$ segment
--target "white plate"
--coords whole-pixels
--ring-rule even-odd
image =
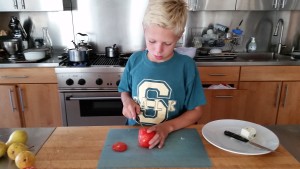
[[[246,121],[229,119],[222,120],[217,120],[206,124],[202,129],[202,133],[204,137],[208,142],[217,147],[223,150],[228,151],[234,153],[246,155],[258,155],[270,153],[271,152],[254,146],[248,143],[246,143],[224,135],[224,131],[227,130],[235,133],[240,134],[242,127],[252,127],[256,129],[256,137],[252,141],[269,148],[273,150],[277,149],[279,145],[279,140],[277,136],[270,130],[260,125]]]

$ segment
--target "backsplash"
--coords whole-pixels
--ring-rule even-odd
[[[142,25],[142,18],[148,1],[134,0],[128,0],[124,1],[116,0],[77,0],[76,9],[72,11],[46,12],[0,12],[0,29],[8,30],[8,23],[11,16],[17,16],[20,20],[26,30],[32,38],[42,37],[42,27],[48,27],[51,38],[55,49],[63,49],[72,46],[71,40],[76,40],[76,34],[79,32],[88,34],[90,43],[97,52],[104,52],[106,46],[110,46],[116,43],[120,48],[121,52],[127,52],[145,49]],[[237,51],[246,51],[246,46],[252,36],[256,38],[257,47],[257,51],[272,51],[272,44],[278,43],[278,37],[273,36],[273,32],[276,26],[278,19],[282,18],[284,21],[283,44],[288,46],[282,51],[288,53],[294,45],[296,49],[300,49],[300,29],[298,25],[300,25],[300,11],[198,11],[196,12],[189,12],[189,16],[185,33],[184,34],[182,46],[192,46],[193,34],[192,30],[205,28],[209,25],[218,23],[229,27],[230,31],[238,26],[241,20],[244,20],[240,27],[243,31],[243,35],[240,44],[234,49]],[[28,45],[33,45],[32,42]]]

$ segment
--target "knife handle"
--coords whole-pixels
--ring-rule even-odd
[[[225,130],[224,133],[225,135],[236,139],[244,142],[248,142],[249,140],[239,135],[229,131]]]

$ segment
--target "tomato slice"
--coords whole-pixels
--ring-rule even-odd
[[[117,142],[112,145],[112,149],[117,152],[123,152],[127,150],[127,144],[123,142]]]

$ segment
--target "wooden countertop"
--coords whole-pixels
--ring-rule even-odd
[[[79,168],[84,169],[93,169],[97,168],[98,161],[101,155],[101,151],[105,141],[108,132],[110,128],[136,128],[129,126],[93,126],[89,127],[57,127],[50,137],[38,153],[36,157],[36,168],[41,169],[75,169]],[[212,145],[205,140],[202,135],[201,132],[203,125],[190,126],[197,129],[211,161],[213,169],[222,169],[229,168],[227,169],[263,168],[278,169],[287,168],[291,169],[296,168],[300,169],[300,164],[281,144],[276,152],[263,155],[253,156],[240,155],[224,151]]]

